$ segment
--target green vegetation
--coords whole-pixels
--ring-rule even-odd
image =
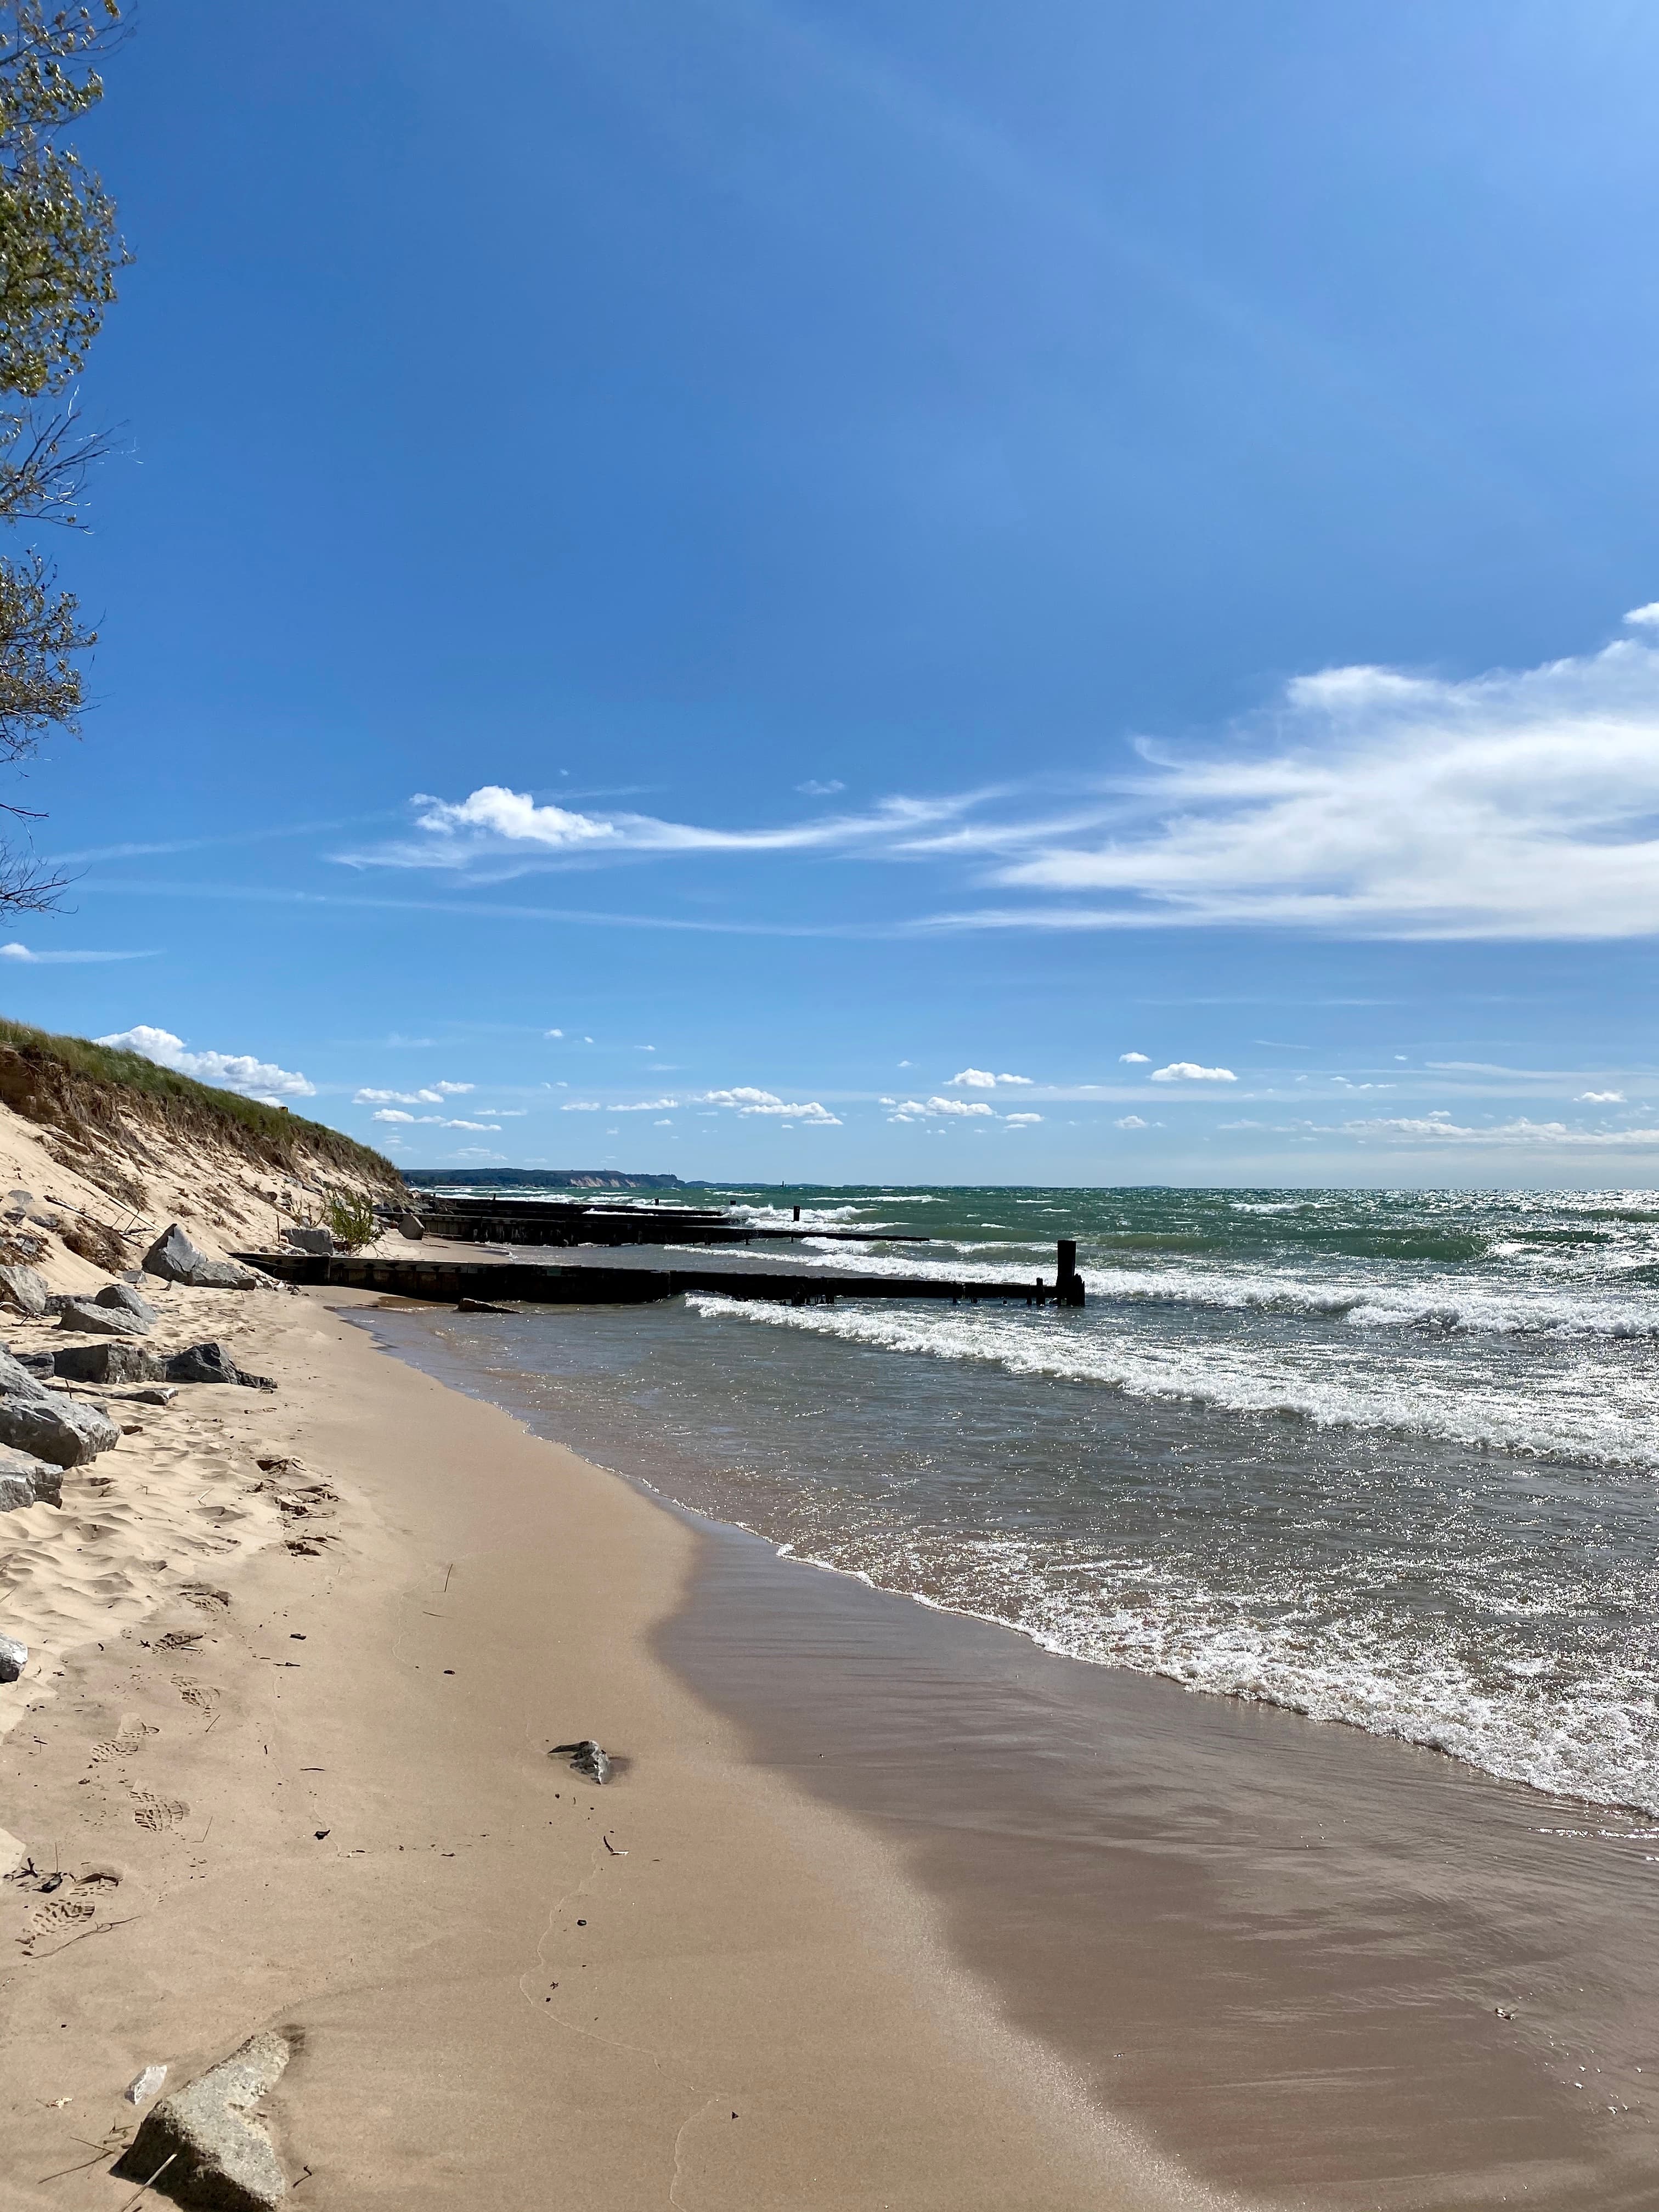
[[[322,1224],[331,1231],[337,1243],[350,1252],[364,1249],[374,1241],[380,1228],[372,1200],[357,1191],[330,1193],[322,1208]]]
[[[37,0],[0,0],[0,521],[12,526],[32,520],[77,526],[89,468],[109,450],[107,439],[83,432],[70,388],[115,295],[115,273],[129,258],[116,233],[114,204],[61,134],[101,100],[104,85],[94,64],[121,35],[117,3],[52,10]],[[52,565],[32,548],[19,560],[0,558],[0,763],[23,762],[52,728],[78,736],[84,685],[77,659],[97,641],[72,593],[57,589]],[[51,906],[64,880],[44,871],[27,852],[0,847],[0,910],[41,910]],[[19,819],[35,818],[22,806],[0,801],[0,810]]]
[[[73,1142],[122,1140],[118,1117],[123,1109],[180,1135],[218,1139],[274,1169],[295,1173],[331,1168],[355,1182],[398,1193],[403,1188],[397,1167],[381,1155],[333,1129],[165,1069],[139,1054],[0,1019],[0,1101],[28,1120],[60,1131]]]

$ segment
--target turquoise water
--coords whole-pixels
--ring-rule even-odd
[[[803,1555],[924,1600],[1006,1622],[1060,1651],[1408,1739],[1550,1791],[1659,1813],[1659,1194],[732,1188],[722,1194],[760,1223],[863,1230],[865,1242],[805,1246],[806,1264],[997,1278],[1053,1273],[1054,1239],[1073,1235],[1090,1297],[1085,1310],[847,1303],[799,1309],[701,1296],[657,1310],[549,1311],[453,1324],[472,1354],[531,1379],[552,1425],[580,1447]],[[901,1227],[934,1240],[922,1248],[884,1241]]]

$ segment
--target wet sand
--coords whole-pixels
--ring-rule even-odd
[[[264,2028],[292,2030],[298,2050],[268,2106],[296,2206],[424,2212],[787,2207],[1149,2212],[1217,2201],[1164,2169],[1091,2104],[1061,2060],[1003,2018],[939,1938],[938,1914],[867,1827],[744,1760],[739,1733],[673,1674],[652,1639],[680,1603],[700,1546],[694,1531],[635,1488],[379,1350],[327,1302],[258,1295],[216,1325],[279,1392],[197,1386],[64,1486],[64,1505],[6,1516],[0,1539],[28,1567],[3,1606],[9,1631],[44,1618],[0,1753],[0,1815],[27,1856],[0,1889],[0,2204],[117,2209],[135,2195],[110,2169],[137,2121],[121,2091],[144,2066],[164,2063],[174,2088]],[[549,1750],[592,1734],[617,1759],[616,1780],[599,1790]]]
[[[658,1630],[657,1648],[708,1705],[736,1723],[757,1772],[853,1818],[934,1905],[951,1950],[1011,2025],[1060,2057],[1097,2102],[1217,2191],[1261,2203],[1396,2209],[1525,2203],[1563,2208],[1639,2208],[1659,2201],[1659,2148],[1650,2085],[1659,2071],[1659,1838],[1653,1824],[1496,1782],[1443,1755],[1048,1654],[1002,1628],[939,1613],[790,1559],[744,1534],[684,1516],[702,1536],[683,1604]],[[465,1364],[422,1316],[376,1324],[422,1362],[545,1425],[550,1416],[504,1374]]]

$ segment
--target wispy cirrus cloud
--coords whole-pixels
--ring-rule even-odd
[[[878,924],[779,921],[778,927],[891,933],[1035,928],[1053,930],[1238,927],[1406,939],[1607,939],[1659,934],[1659,622],[1645,606],[1627,616],[1631,634],[1594,653],[1460,679],[1364,664],[1296,676],[1264,708],[1227,726],[1209,745],[1176,748],[1143,736],[1093,778],[1012,781],[937,797],[893,796],[872,805],[754,828],[694,823],[635,812],[586,811],[489,783],[457,799],[417,798],[409,834],[335,856],[357,870],[419,870],[477,885],[532,870],[677,857],[743,860],[788,854],[924,864],[972,892],[969,903]],[[593,915],[618,926],[747,929],[752,922]]]
[[[24,964],[58,964],[119,962],[158,957],[155,950],[94,950],[64,949],[34,950],[18,940],[0,945],[0,959]]]

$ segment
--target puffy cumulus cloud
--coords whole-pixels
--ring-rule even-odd
[[[1233,1072],[1224,1067],[1207,1067],[1194,1062],[1177,1061],[1154,1070],[1150,1079],[1159,1083],[1193,1082],[1233,1083],[1238,1079]]]
[[[882,1100],[895,1109],[889,1115],[890,1121],[904,1122],[938,1118],[996,1118],[994,1108],[983,1102],[947,1098],[936,1095],[925,1101],[911,1100]]]
[[[1137,1051],[1124,1052],[1119,1055],[1120,1064],[1149,1064],[1149,1055]]]
[[[477,1088],[472,1083],[439,1081],[430,1085],[411,1091],[362,1087],[354,1095],[354,1104],[411,1104],[421,1103],[441,1104],[450,1096],[465,1094]]]
[[[125,1031],[106,1035],[94,1041],[104,1046],[133,1052],[174,1072],[268,1104],[280,1104],[290,1098],[314,1097],[316,1088],[304,1075],[246,1055],[187,1048],[181,1038],[160,1028],[141,1024]]]
[[[807,1127],[842,1127],[842,1120],[817,1101],[788,1103],[775,1093],[750,1086],[739,1086],[726,1090],[712,1091],[698,1095],[691,1103],[708,1107],[730,1109],[744,1116],[759,1115],[787,1119]]]
[[[1044,1117],[1036,1112],[1018,1112],[1005,1116],[1005,1126],[1012,1128],[1027,1127],[1041,1123]]]
[[[1149,1126],[1141,1116],[1131,1114],[1116,1119],[1115,1127],[1123,1130],[1140,1130]]]
[[[675,1097],[664,1097],[650,1101],[618,1104],[609,1107],[606,1110],[620,1113],[640,1112],[657,1113],[667,1109],[678,1109],[681,1102]]]
[[[999,1086],[1031,1087],[1034,1079],[1025,1076],[1006,1073],[1000,1073],[969,1067],[959,1072],[949,1079],[952,1085],[976,1089],[994,1089]]]
[[[1659,1150],[1659,1129],[1630,1129],[1608,1132],[1578,1129],[1559,1121],[1537,1122],[1523,1117],[1487,1127],[1459,1125],[1443,1109],[1422,1116],[1346,1121],[1342,1132],[1357,1139],[1464,1146],[1475,1146],[1510,1149]]]
[[[1644,628],[1659,628],[1659,602],[1652,602],[1628,611],[1622,618],[1626,624]]]
[[[1610,1090],[1600,1091],[1589,1091],[1578,1095],[1575,1103],[1626,1103],[1626,1096],[1621,1091]]]

